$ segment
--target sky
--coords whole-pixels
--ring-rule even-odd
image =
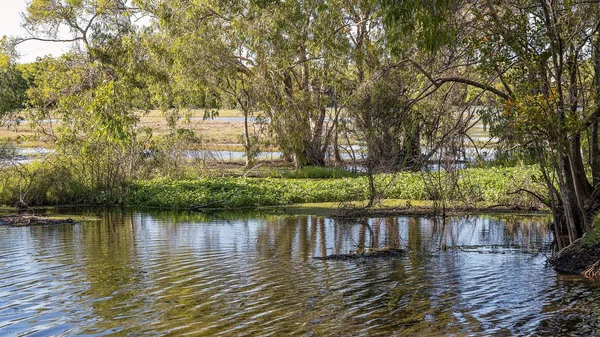
[[[23,36],[27,33],[22,29],[20,25],[22,21],[21,13],[26,10],[27,0],[0,0],[0,37],[5,36]],[[21,56],[18,62],[25,63],[35,61],[35,58],[47,55],[59,56],[68,50],[71,44],[69,43],[58,43],[34,41],[27,41],[20,44],[17,48],[17,50]]]

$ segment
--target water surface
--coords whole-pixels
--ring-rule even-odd
[[[51,227],[0,228],[0,335],[67,336],[75,335],[266,336],[330,336],[541,335],[594,335],[600,331],[600,289],[596,283],[577,277],[559,276],[545,265],[551,238],[544,217],[495,216],[455,217],[443,225],[429,218],[399,217],[361,221],[338,221],[316,216],[223,215],[210,217],[180,212],[82,211],[85,215],[101,219],[80,224]],[[312,257],[346,253],[366,246],[401,247],[408,251],[403,257],[388,259],[361,259],[354,261],[320,261]]]

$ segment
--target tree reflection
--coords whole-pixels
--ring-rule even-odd
[[[448,218],[445,226],[425,217],[391,217],[372,219],[337,220],[316,216],[273,216],[233,219],[186,216],[169,213],[135,213],[112,210],[99,214],[102,220],[96,223],[63,227],[22,229],[29,235],[29,246],[42,253],[31,260],[37,265],[49,262],[56,266],[68,266],[77,272],[77,284],[86,291],[76,293],[78,308],[84,307],[78,320],[86,322],[87,329],[81,333],[121,333],[125,335],[163,334],[220,335],[342,335],[360,332],[366,335],[413,334],[433,335],[450,334],[468,334],[498,316],[486,317],[482,300],[493,301],[495,297],[508,301],[521,301],[519,297],[491,288],[509,284],[514,290],[535,276],[523,271],[512,256],[496,254],[493,249],[484,254],[469,251],[470,247],[539,247],[549,240],[544,222],[535,217],[523,218],[489,216]],[[319,261],[312,257],[343,253],[371,247],[406,248],[406,254],[398,258],[339,261]],[[508,267],[519,277],[501,278]],[[448,251],[438,250],[442,245],[448,245]]]

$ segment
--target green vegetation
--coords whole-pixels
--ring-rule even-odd
[[[441,208],[451,201],[510,203],[521,198],[545,204],[553,211],[558,249],[576,240],[594,228],[591,214],[600,207],[600,9],[596,2],[522,0],[517,2],[448,0],[435,2],[417,1],[365,0],[352,2],[333,0],[271,1],[189,0],[85,0],[71,1],[31,0],[22,21],[28,36],[0,40],[0,123],[13,123],[16,114],[26,119],[38,140],[57,153],[43,164],[2,168],[0,200],[33,204],[78,203],[147,205],[173,207],[248,207],[319,201],[369,200],[370,207],[376,198],[432,199]],[[205,117],[217,116],[220,109],[237,109],[243,118],[235,132],[218,127],[221,140],[239,137],[235,145],[244,150],[245,174],[257,167],[258,153],[267,148],[283,153],[282,164],[295,167],[339,165],[357,148],[367,157],[351,163],[366,167],[366,176],[352,176],[337,170],[310,168],[280,175],[287,179],[193,178],[207,176],[209,171],[186,151],[202,149],[203,137],[183,125],[192,109],[202,110]],[[534,182],[519,178],[523,167],[459,170],[461,163],[478,161],[471,154],[488,141],[476,138],[476,125],[499,141],[493,147],[501,150],[497,163],[512,165],[517,161],[536,165]],[[60,42],[59,33],[66,29],[78,46],[58,58],[45,57],[27,65],[18,65],[15,46],[32,38]],[[421,171],[433,163],[451,168],[445,173],[397,173],[404,170]],[[140,123],[154,110],[162,111],[163,123]],[[223,169],[219,176],[232,175]]]
[[[182,167],[173,159],[165,159],[163,151],[172,152],[174,147],[168,147],[146,158],[142,155],[135,160],[136,171],[156,178],[146,180],[137,175],[128,176],[128,167],[124,167],[117,152],[112,153],[112,157],[102,159],[101,155],[79,156],[63,154],[29,164],[5,167],[0,172],[0,204],[13,205],[19,201],[31,206],[78,204],[83,205],[119,205],[170,208],[250,208],[308,203],[362,201],[370,198],[369,177],[335,168],[309,167],[298,170],[268,169],[257,178],[201,176],[191,167]],[[540,202],[525,193],[513,193],[522,188],[544,196],[544,190],[540,184],[540,172],[537,166],[516,166],[512,167],[469,168],[461,171],[459,177],[453,172],[403,172],[375,175],[374,179],[378,200],[399,199],[407,200],[406,205],[417,205],[417,200],[430,200],[435,202],[425,207],[443,207],[437,202],[443,199],[451,203],[477,207],[498,204],[507,206],[538,207]]]
[[[178,180],[160,178],[152,180],[131,182],[122,203],[129,205],[169,208],[229,208],[290,205],[290,204],[352,201],[360,201],[368,199],[368,179],[363,177],[332,179],[293,179],[271,178],[202,178]],[[542,187],[531,179],[540,173],[533,165],[509,168],[467,169],[458,183],[458,187],[450,199],[472,205],[479,203],[530,206],[540,203],[526,194],[511,194],[518,186],[541,193]],[[382,198],[391,199],[431,200],[436,196],[428,189],[421,173],[406,173],[377,175],[375,180],[379,190],[383,191]]]
[[[590,247],[596,245],[600,243],[600,217],[595,217],[594,220],[592,229],[585,233],[585,234],[581,239],[579,244],[583,247]]]
[[[0,38],[0,124],[1,126],[4,117],[11,114],[24,107],[26,96],[27,83],[22,74],[15,63],[15,52],[7,42],[6,36],[5,38]]]
[[[312,179],[322,179],[335,178],[356,177],[360,174],[347,171],[342,169],[316,166],[311,166],[307,167],[304,167],[300,169],[292,171],[287,170],[280,173],[281,178],[293,178],[297,179],[301,178]],[[276,175],[273,177],[277,177]]]

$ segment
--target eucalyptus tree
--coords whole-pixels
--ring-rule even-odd
[[[28,116],[35,120],[60,120],[51,131],[60,153],[66,155],[63,160],[70,163],[70,174],[78,175],[83,187],[104,190],[109,194],[98,195],[99,201],[110,201],[119,196],[112,193],[119,189],[124,178],[135,174],[139,131],[137,124],[139,111],[149,107],[153,94],[152,85],[162,72],[151,61],[145,45],[147,39],[142,27],[135,26],[134,22],[140,12],[131,2],[118,0],[33,0],[28,5],[23,24],[29,35],[19,38],[16,43],[32,40],[70,42],[74,44],[71,51],[58,58],[47,58],[40,60],[37,67],[32,67],[30,75],[31,85],[27,92]]]
[[[386,1],[388,27],[391,39],[400,35],[404,31],[411,30],[421,35],[424,47],[438,57],[464,52],[469,63],[450,62],[442,69],[428,69],[415,62],[415,67],[429,79],[435,90],[449,83],[461,83],[480,89],[494,97],[484,117],[491,127],[492,134],[516,145],[535,149],[542,171],[541,179],[547,184],[548,196],[534,195],[553,210],[557,245],[561,247],[578,238],[592,226],[591,217],[600,206],[600,175],[598,135],[598,80],[600,73],[598,58],[598,30],[600,23],[600,7],[597,1],[549,1],[542,0],[498,1],[488,0],[479,2],[455,0],[435,1],[432,7],[428,1],[413,0],[409,1]],[[446,69],[462,70],[458,75],[447,73]],[[585,173],[591,171],[591,180]]]
[[[220,97],[229,97],[247,116],[252,113],[261,113],[269,124],[269,130],[286,157],[293,158],[297,166],[324,164],[325,155],[330,144],[339,109],[327,109],[339,101],[348,75],[350,42],[347,35],[351,28],[344,22],[343,1],[308,0],[283,2],[275,1],[202,1],[176,0],[172,1],[148,1],[145,8],[157,18],[159,29],[171,43],[172,62],[182,80],[218,93]],[[245,145],[247,152],[251,147],[249,134],[246,130]]]
[[[25,92],[28,86],[27,82],[23,77],[21,72],[15,63],[16,54],[9,40],[6,37],[0,40],[0,126],[3,122],[5,117],[25,107],[24,106],[26,97]]]
[[[142,1],[142,6],[154,18],[155,38],[150,46],[156,56],[164,65],[168,73],[168,89],[172,97],[172,105],[177,108],[205,108],[208,113],[213,108],[223,107],[228,103],[242,110],[244,117],[244,128],[243,143],[246,155],[246,166],[251,166],[257,153],[257,136],[250,131],[249,118],[256,112],[257,106],[255,95],[256,86],[253,81],[254,74],[252,69],[254,62],[245,45],[246,39],[244,32],[248,23],[244,17],[237,15],[243,8],[232,3],[231,7],[221,1],[198,1],[177,0],[173,1]],[[213,114],[206,114],[207,118]]]
[[[345,29],[349,29],[343,21],[343,5],[335,1],[299,1],[273,4],[261,10],[262,21],[268,22],[266,29],[257,32],[253,39],[258,58],[267,60],[257,65],[257,71],[261,73],[260,83],[265,90],[262,103],[263,109],[271,120],[271,127],[283,149],[293,153],[297,166],[312,165],[323,165],[325,154],[331,142],[331,137],[335,124],[327,122],[328,106],[339,101],[350,64],[348,57],[349,45]],[[334,121],[338,116],[332,116]]]

